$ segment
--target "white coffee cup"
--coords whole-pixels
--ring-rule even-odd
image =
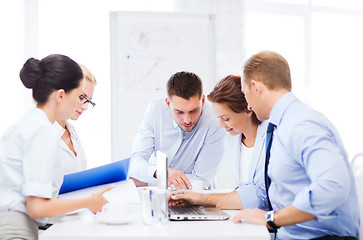
[[[203,182],[201,180],[197,180],[194,179],[190,180],[191,186],[192,184],[192,189],[190,190],[197,192],[201,192],[203,189]]]
[[[121,202],[110,202],[106,204],[103,208],[101,215],[104,218],[111,219],[115,219],[115,220],[119,219],[123,219],[127,218],[128,214],[128,204],[129,203],[120,201]]]

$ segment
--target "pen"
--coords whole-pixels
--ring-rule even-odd
[[[151,215],[152,219],[154,217],[154,213],[153,204],[152,190],[149,190],[149,195],[150,203]]]
[[[175,184],[171,184],[170,186],[174,192],[175,191],[177,190],[175,186],[173,185]],[[186,189],[189,190],[190,190],[188,186],[186,184]]]
[[[174,192],[175,191],[177,190],[175,186],[173,185],[175,184],[171,184],[170,186]],[[186,189],[189,190],[190,190],[188,186],[186,184]]]

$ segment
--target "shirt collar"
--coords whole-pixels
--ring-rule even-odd
[[[267,128],[269,121],[267,120],[263,120],[265,121],[262,121],[259,125],[257,129],[257,135],[255,136],[260,137],[264,137],[265,133],[266,135]]]
[[[75,137],[76,136],[75,131],[75,129],[72,124],[69,123],[69,121],[66,121],[66,126],[71,136],[71,137]]]
[[[297,99],[296,97],[292,92],[288,92],[279,99],[275,104],[272,109],[270,113],[270,122],[277,126],[279,125],[283,116],[289,105],[298,100]]]
[[[65,131],[65,130],[56,120],[53,125],[57,129],[58,137],[61,138]]]
[[[173,121],[174,129],[178,128],[179,126],[173,118]]]

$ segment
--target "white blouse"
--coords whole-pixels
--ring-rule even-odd
[[[255,161],[257,160],[253,159],[254,146],[252,147],[247,147],[242,143],[241,142],[241,146],[240,165],[240,184],[245,184],[249,183],[248,176],[249,176],[250,166],[252,165],[251,161]]]
[[[63,180],[63,176],[61,173],[61,165],[57,157],[59,148],[58,141],[59,134],[54,126],[49,120],[46,114],[41,109],[35,108],[29,112],[7,130],[0,140],[0,191],[1,195],[0,206],[0,211],[16,210],[28,214],[26,207],[26,196],[33,196],[45,198],[56,198]],[[44,219],[38,219],[37,222],[43,222]]]
[[[241,134],[234,136],[227,134],[224,141],[224,146],[228,157],[231,163],[234,179],[236,186],[240,186],[244,184],[246,179],[243,177],[247,177],[247,183],[259,183],[261,180],[264,181],[261,176],[263,176],[265,159],[265,137],[268,124],[268,121],[264,121],[258,126],[257,133],[255,143],[253,148],[242,149]],[[249,166],[242,170],[244,163],[248,163]],[[250,156],[247,156],[245,152],[250,151]]]
[[[61,138],[65,131],[65,130],[56,120],[54,124],[59,130],[59,138],[61,151],[59,153],[59,157],[62,163],[62,171],[63,175],[69,174],[83,170],[87,168],[87,160],[82,146],[79,138],[73,125],[68,121],[66,122],[66,126],[70,133],[70,137],[73,144],[74,149],[77,155],[76,157],[71,149],[67,145]]]

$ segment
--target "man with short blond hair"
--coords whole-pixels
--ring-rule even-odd
[[[270,146],[266,150],[265,183],[256,195],[244,196],[252,201],[260,201],[269,205],[270,211],[264,211],[260,209],[249,209],[247,205],[233,220],[237,222],[243,219],[253,223],[265,225],[277,234],[277,239],[358,239],[359,223],[360,222],[358,200],[354,178],[341,138],[332,123],[320,113],[298,100],[291,91],[291,83],[290,70],[287,62],[280,54],[265,51],[252,56],[247,62],[244,68],[244,78],[242,82],[242,90],[250,107],[261,121],[269,119],[270,123],[267,132],[266,145]]]

